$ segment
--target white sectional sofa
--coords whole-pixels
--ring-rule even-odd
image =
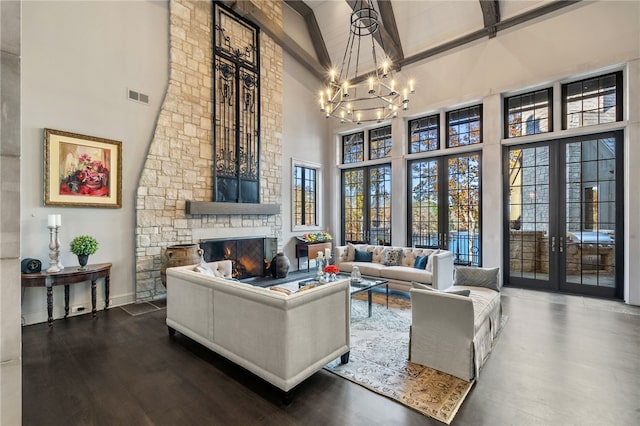
[[[286,400],[291,389],[334,359],[341,356],[344,363],[348,361],[350,338],[350,297],[348,280],[341,280],[289,295],[223,278],[231,273],[231,261],[220,261],[207,264],[216,277],[194,271],[195,265],[167,268],[167,323],[170,335],[178,331],[255,374],[284,391]]]
[[[451,251],[422,248],[413,248],[384,246],[361,244],[351,244],[334,248],[334,262],[339,268],[341,272],[350,273],[356,264],[362,275],[369,278],[381,278],[389,281],[390,287],[406,291],[410,291],[412,281],[428,284],[438,289],[445,289],[453,284],[453,255]],[[384,264],[386,252],[390,250],[401,250],[402,254],[399,265],[391,266]],[[355,249],[373,254],[371,262],[355,261]],[[415,261],[417,256],[430,256],[425,269],[414,268]]]
[[[415,288],[411,289],[412,321],[410,340],[410,360],[415,363],[427,366],[455,376],[467,381],[477,378],[493,347],[493,343],[499,329],[501,317],[501,307],[500,292],[490,288],[468,285],[462,285],[464,281],[455,284],[444,292]],[[448,292],[469,289],[469,296],[456,295]],[[487,271],[477,268],[481,272]]]

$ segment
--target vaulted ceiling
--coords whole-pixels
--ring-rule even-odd
[[[375,38],[377,47],[392,60],[394,68],[400,68],[481,39],[499,37],[500,32],[535,19],[545,19],[563,8],[577,4],[578,0],[372,0],[373,5],[380,15],[380,26]],[[227,4],[242,15],[257,23],[281,44],[283,48],[319,79],[325,79],[329,68],[339,68],[342,63],[349,34],[350,16],[359,0],[285,0],[283,28],[276,27],[255,7],[249,1],[227,0]],[[373,60],[361,64],[363,72],[370,70]]]

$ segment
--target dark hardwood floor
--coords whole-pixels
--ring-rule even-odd
[[[124,307],[135,316],[118,307],[99,312],[97,320],[85,315],[54,322],[53,328],[43,324],[23,327],[23,425],[416,425],[441,424],[395,402],[323,370],[314,375],[294,390],[292,404],[283,406],[278,391],[270,385],[179,334],[172,340],[167,333],[164,308],[139,315],[145,305]],[[503,293],[503,308],[508,320],[480,377],[452,424],[459,425],[640,425],[640,309],[616,302],[506,288]]]

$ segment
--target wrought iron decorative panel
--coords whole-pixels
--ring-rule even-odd
[[[259,202],[260,92],[258,29],[218,4],[214,4],[215,25],[214,38],[214,150],[214,201],[252,203]]]

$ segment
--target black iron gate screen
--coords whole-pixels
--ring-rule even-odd
[[[215,29],[214,34],[214,79],[213,83],[214,123],[214,202],[259,203],[259,175],[260,119],[259,62],[258,29],[214,2]]]

